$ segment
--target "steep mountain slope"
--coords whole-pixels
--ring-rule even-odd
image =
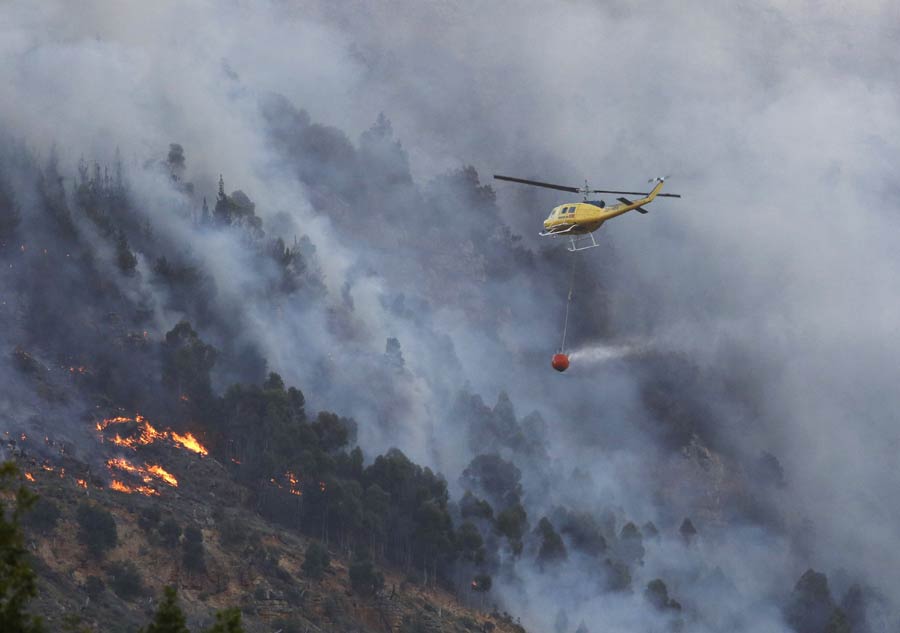
[[[210,625],[213,611],[235,606],[240,607],[248,631],[455,631],[459,633],[494,630],[509,633],[523,633],[508,615],[490,612],[490,602],[476,595],[459,598],[438,587],[425,586],[391,567],[384,568],[384,587],[372,596],[351,588],[348,571],[353,559],[350,552],[332,548],[333,559],[322,580],[310,579],[303,570],[304,554],[311,540],[289,528],[267,522],[245,504],[251,493],[232,482],[224,467],[213,458],[181,453],[173,447],[156,451],[179,484],[154,497],[115,490],[77,477],[78,465],[70,460],[67,473],[46,463],[36,469],[27,449],[29,441],[18,441],[17,461],[28,479],[24,482],[41,495],[41,501],[31,518],[29,543],[40,578],[40,595],[31,610],[43,615],[52,629],[58,629],[65,616],[77,615],[85,626],[104,631],[131,631],[147,622],[165,585],[176,586],[191,628]],[[96,557],[85,547],[77,512],[85,506],[109,511],[116,525],[117,543]],[[193,527],[202,533],[202,569],[192,569],[185,559],[186,536],[171,536],[173,524],[184,532]]]

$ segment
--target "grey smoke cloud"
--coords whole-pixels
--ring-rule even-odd
[[[273,369],[304,388],[339,379],[349,385],[366,384],[389,336],[400,339],[408,371],[383,399],[308,387],[314,403],[360,419],[363,444],[381,449],[398,442],[416,460],[441,466],[452,483],[469,459],[460,428],[444,418],[457,389],[466,382],[491,405],[501,389],[509,392],[520,416],[536,408],[550,424],[551,465],[533,465],[535,472],[567,478],[575,465],[589,471],[594,485],[574,499],[640,522],[696,512],[710,478],[659,446],[641,391],[646,372],[625,359],[551,376],[547,361],[558,340],[567,267],[541,254],[534,276],[479,280],[481,293],[508,303],[509,315],[498,324],[478,322],[462,305],[432,305],[425,324],[390,313],[383,296],[433,297],[442,282],[412,273],[382,247],[387,237],[342,233],[328,216],[314,212],[311,196],[273,145],[261,103],[275,92],[310,113],[312,121],[338,127],[353,141],[384,111],[391,120],[420,188],[450,168],[474,163],[483,181],[494,171],[566,183],[635,188],[650,176],[666,175],[683,200],[655,202],[648,217],[624,217],[604,227],[603,247],[584,254],[582,284],[595,275],[606,292],[603,317],[614,340],[651,340],[696,366],[720,442],[740,460],[770,450],[783,464],[789,489],[764,495],[790,531],[810,517],[816,528],[808,558],[793,552],[783,534],[726,526],[700,552],[686,553],[674,541],[650,548],[634,587],[659,576],[707,622],[722,622],[755,604],[766,604],[764,620],[741,619],[742,630],[778,630],[775,594],[784,595],[805,567],[842,568],[887,588],[900,580],[895,546],[900,532],[895,417],[898,302],[892,290],[900,266],[893,243],[898,149],[897,83],[890,55],[898,16],[890,4],[786,3],[493,3],[489,6],[413,3],[84,3],[77,13],[62,1],[0,5],[0,118],[6,131],[45,156],[54,142],[69,175],[80,154],[109,161],[117,145],[128,164],[133,191],[175,250],[192,253],[214,279],[222,309],[234,308]],[[328,295],[321,306],[268,303],[250,290],[265,276],[235,236],[190,233],[174,210],[186,204],[159,176],[138,168],[146,159],[163,157],[170,140],[186,146],[189,180],[211,197],[218,174],[251,196],[269,228],[279,214],[286,239],[307,234],[316,246]],[[573,563],[564,581],[517,569],[497,590],[530,626],[552,627],[557,587],[578,584],[582,567]],[[570,605],[570,621],[587,620],[589,628],[641,626],[647,616],[639,591],[629,598],[585,596]],[[534,249],[540,220],[557,196],[496,186],[502,218]],[[693,582],[717,566],[738,585],[737,594],[711,600]],[[342,338],[329,331],[327,309],[352,299],[354,337]],[[452,243],[408,252],[414,267],[442,256],[466,259],[466,244]],[[663,504],[653,497],[673,477],[682,483]],[[532,523],[555,505],[546,499],[528,506]],[[180,315],[158,310],[157,330],[170,328]],[[581,325],[597,306],[575,299]],[[582,339],[576,326],[573,344],[596,349],[609,343]],[[747,547],[765,564],[741,568]],[[489,227],[475,227],[473,240],[489,239]],[[727,480],[743,476],[734,465]]]

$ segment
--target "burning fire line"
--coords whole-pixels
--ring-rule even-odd
[[[208,451],[192,433],[179,434],[169,429],[161,431],[152,426],[143,416],[138,414],[133,417],[121,416],[108,418],[96,423],[95,427],[101,434],[101,441],[111,441],[114,445],[134,449],[151,444],[157,441],[169,441],[174,445],[202,456],[209,455]],[[179,482],[175,476],[160,465],[145,462],[143,466],[139,466],[122,457],[107,459],[106,465],[112,475],[109,489],[130,494],[138,493],[147,496],[160,496],[157,486],[161,483],[178,488]],[[112,439],[102,435],[108,428],[123,424],[136,424],[136,434],[124,437],[117,432]],[[66,475],[65,467],[56,468],[45,461],[35,466],[42,470],[56,475],[63,479]],[[119,471],[140,480],[140,484],[127,483],[115,475]],[[87,480],[76,476],[72,478],[77,486],[88,490],[89,484]],[[30,482],[37,482],[34,474],[26,471],[23,476]],[[24,442],[27,438],[23,432],[19,439]],[[47,436],[44,443],[53,444]],[[301,494],[294,491],[292,482],[292,494]]]
[[[149,472],[165,481],[169,485],[173,487],[178,487],[178,480],[171,474],[158,465],[149,465],[147,468]]]
[[[110,485],[110,489],[125,493],[132,494],[136,492],[148,496],[159,496],[160,492],[148,486],[128,486],[120,481],[113,479]]]
[[[56,468],[46,463],[39,464],[42,471],[53,473],[61,479],[66,479],[66,471],[65,467]],[[89,487],[86,479],[75,477],[72,478],[79,487],[86,489]],[[30,471],[24,471],[23,473],[26,480],[32,483],[36,483],[38,481]]]
[[[123,437],[117,433],[110,441],[115,445],[135,449],[139,446],[149,445],[158,440],[169,440],[181,447],[203,456],[208,455],[208,450],[189,432],[182,435],[170,430],[159,431],[154,427],[142,416],[138,414],[133,418],[121,416],[105,419],[96,424],[96,429],[102,432],[112,425],[136,423],[140,432],[138,436]]]
[[[183,436],[174,432],[170,432],[171,438],[173,441],[187,449],[204,456],[208,455],[208,450],[200,444],[198,440],[189,432]]]
[[[160,466],[147,464],[143,467],[136,466],[123,458],[112,458],[107,461],[107,466],[111,471],[115,469],[122,470],[138,477],[146,484],[150,484],[157,480],[162,481],[173,487],[178,487],[178,482],[175,477]],[[120,489],[113,486],[111,486],[115,489]],[[136,490],[141,491],[137,487]]]

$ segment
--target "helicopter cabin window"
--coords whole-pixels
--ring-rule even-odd
[[[570,214],[574,213],[576,208],[577,207],[572,206],[568,208],[567,212]]]

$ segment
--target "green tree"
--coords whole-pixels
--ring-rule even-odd
[[[356,553],[348,571],[350,583],[354,592],[364,597],[374,595],[383,588],[384,580],[382,573],[377,569],[369,556],[368,551],[364,548],[360,548]]]
[[[607,558],[604,562],[602,569],[603,575],[603,589],[608,591],[619,592],[630,591],[632,579],[628,565],[620,561]]]
[[[192,403],[204,407],[212,398],[210,373],[216,361],[217,355],[216,349],[210,345],[205,344],[187,321],[182,321],[166,334],[162,352],[162,383],[173,391],[176,397],[187,396]]]
[[[110,578],[110,585],[117,596],[124,600],[132,600],[138,597],[144,591],[143,582],[137,567],[132,561],[119,561],[110,563],[107,570]]]
[[[521,471],[512,463],[504,459],[497,454],[483,454],[475,457],[463,472],[460,479],[463,486],[470,490],[483,492],[493,503],[494,507],[505,508],[518,504],[522,493],[521,478]]]
[[[185,566],[189,571],[194,572],[204,571],[205,567],[203,540],[202,531],[198,528],[193,526],[189,526],[184,531],[183,554],[183,561]]]
[[[115,521],[111,513],[100,507],[83,501],[79,506],[76,512],[76,518],[79,526],[78,539],[87,549],[88,553],[93,557],[99,559],[110,549],[115,547],[118,543],[118,535]]]
[[[106,588],[105,584],[99,576],[91,575],[86,578],[83,588],[90,599],[96,601],[101,597]]]
[[[127,275],[132,275],[137,265],[137,258],[131,250],[128,243],[126,235],[123,231],[119,231],[116,236],[116,261],[117,265],[122,272]]]
[[[439,563],[449,562],[455,554],[454,549],[455,537],[453,530],[452,521],[446,507],[442,507],[441,501],[430,499],[421,504],[414,514],[413,519],[414,528],[413,535],[413,548],[425,570],[430,563],[432,570],[432,578],[436,577]]]
[[[14,483],[18,477],[18,471],[12,462],[0,464],[0,631],[11,633],[40,633],[43,629],[41,620],[34,616],[27,614],[25,610],[27,603],[37,595],[37,588],[35,574],[28,563],[28,553],[25,547],[22,526],[23,515],[33,506],[37,497],[23,486],[16,487]]]
[[[170,143],[169,150],[166,161],[166,165],[169,171],[171,177],[174,182],[180,182],[183,178],[186,164],[183,147],[177,143]]]
[[[380,487],[376,482],[366,488],[363,500],[363,525],[365,532],[373,542],[379,542],[386,536],[388,528],[387,524],[391,509],[391,496]]]
[[[853,633],[853,629],[852,629],[848,619],[843,610],[839,608],[835,608],[829,621],[823,633]]]
[[[571,544],[574,549],[599,558],[607,551],[607,542],[603,535],[601,526],[591,514],[586,512],[574,513],[566,512],[562,515],[560,532],[569,538]]]
[[[49,534],[55,529],[60,517],[60,511],[56,504],[50,500],[40,497],[36,502],[24,518],[24,525],[28,528],[42,534]]]
[[[21,216],[11,189],[4,180],[0,180],[0,241],[4,241],[13,237],[16,229],[21,221]]]
[[[649,582],[645,589],[644,594],[645,599],[657,609],[661,611],[672,610],[681,611],[681,604],[669,596],[667,587],[661,579],[657,578]]]
[[[826,575],[809,568],[797,582],[785,608],[785,618],[792,628],[799,633],[818,633],[824,630],[832,618],[835,605],[831,595]]]
[[[283,380],[279,374],[271,371],[263,383],[263,389],[266,391],[285,391],[285,385]]]
[[[495,525],[497,532],[506,537],[508,541],[513,554],[517,555],[521,553],[523,548],[522,538],[527,528],[527,515],[522,505],[517,503],[501,512],[497,515]]]
[[[685,518],[680,526],[679,531],[685,543],[690,544],[698,533],[690,518]]]
[[[547,517],[543,517],[539,522],[535,532],[541,539],[541,543],[538,555],[538,562],[542,566],[563,561],[567,558],[567,552],[562,539],[553,526]]]
[[[158,531],[162,541],[165,546],[171,548],[175,548],[177,545],[181,536],[182,530],[176,521],[172,518],[167,518],[159,527]]]
[[[478,529],[473,523],[466,521],[461,524],[456,533],[457,546],[463,560],[476,564],[480,564],[484,562],[486,554],[482,536]]]
[[[619,536],[619,541],[616,548],[623,560],[628,563],[634,563],[643,559],[645,552],[643,545],[643,538],[641,532],[633,522],[628,522],[623,527]]]
[[[237,608],[231,608],[215,613],[216,622],[210,627],[205,629],[204,633],[244,633],[244,629],[242,622],[241,611]]]
[[[493,509],[487,501],[480,499],[467,490],[462,498],[460,502],[460,508],[461,516],[465,519],[471,518],[482,519],[488,521],[492,521],[494,517]]]
[[[151,505],[141,511],[138,520],[139,526],[145,531],[150,532],[154,527],[158,526],[162,514],[160,508],[156,505]]]
[[[485,574],[478,574],[473,580],[471,585],[473,591],[484,593],[489,592],[492,587],[492,576]]]
[[[320,448],[327,453],[334,452],[356,439],[357,425],[354,420],[340,417],[336,414],[325,411],[320,411],[311,427],[318,437]]]
[[[305,553],[304,561],[302,567],[305,575],[309,578],[316,580],[322,580],[330,564],[330,556],[327,549],[323,545],[317,541],[311,541],[307,547]]]
[[[164,588],[164,594],[151,623],[146,627],[141,629],[141,633],[190,633],[186,625],[186,619],[181,609],[178,604],[177,595],[175,588],[168,586]]]

